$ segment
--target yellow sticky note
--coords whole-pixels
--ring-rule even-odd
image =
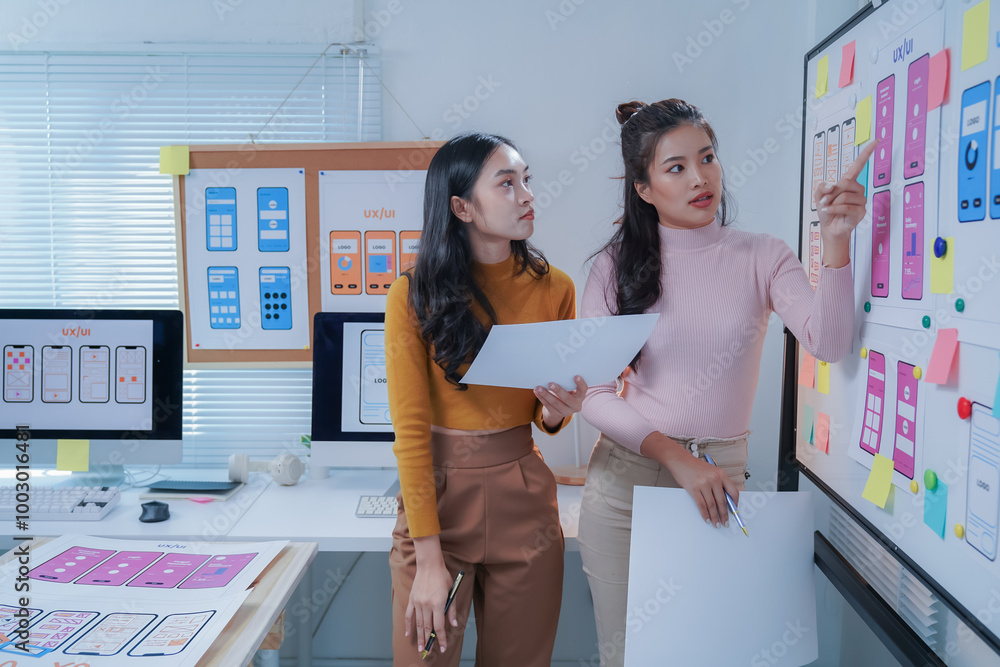
[[[61,439],[57,441],[57,461],[56,466],[57,470],[66,471],[78,471],[85,472],[89,470],[89,440],[81,440]]]
[[[871,138],[871,126],[872,122],[871,115],[871,94],[859,101],[856,107],[856,117],[857,119],[855,137],[855,145],[860,145],[867,141]]]
[[[817,77],[815,91],[815,97],[819,98],[826,94],[828,88],[829,66],[829,55],[825,55],[819,60],[817,68]]]
[[[830,366],[828,362],[820,361],[818,366],[817,383],[817,388],[819,392],[829,395],[830,391]]]
[[[872,468],[863,493],[863,497],[881,508],[885,507],[892,485],[893,461],[876,453],[873,463]]]
[[[947,249],[944,255],[940,258],[936,257],[932,251],[930,255],[931,283],[931,293],[938,294],[949,294],[953,293],[954,260],[955,252],[955,246],[954,237],[946,237]]]
[[[161,174],[186,175],[190,172],[189,161],[189,147],[185,145],[183,146],[162,146],[160,149],[160,167],[159,171]]]
[[[986,60],[988,55],[989,41],[989,0],[984,0],[975,6],[967,10],[964,15],[962,47],[962,72]]]

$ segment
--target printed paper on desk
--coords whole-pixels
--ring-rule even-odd
[[[636,486],[634,492],[627,607],[630,621],[626,628],[625,666],[663,665],[666,654],[675,665],[742,665],[767,664],[766,653],[778,640],[787,651],[780,664],[790,667],[808,664],[818,658],[813,556],[813,507],[809,492],[743,492],[739,498],[739,509],[750,536],[746,537],[731,517],[728,528],[717,529],[706,524],[686,490]]]
[[[612,381],[627,367],[649,337],[659,317],[657,313],[493,326],[483,346],[461,382],[469,384],[531,389],[554,382],[569,390],[575,388],[574,376],[579,375],[591,386]]]

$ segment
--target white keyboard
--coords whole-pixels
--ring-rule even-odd
[[[357,517],[365,518],[396,517],[398,508],[397,501],[395,496],[364,496],[363,494],[360,498],[356,513]]]
[[[27,503],[24,502],[24,494],[18,501],[18,493],[14,486],[0,486],[0,521],[13,521],[18,515],[26,514],[29,521],[96,521],[102,519],[119,503],[121,495],[118,486],[104,487],[80,486],[52,487],[32,487],[27,494]],[[18,511],[18,505],[27,505],[28,512]]]

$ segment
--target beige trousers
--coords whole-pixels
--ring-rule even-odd
[[[414,631],[404,637],[404,616],[416,570],[416,557],[401,497],[389,560],[392,582],[393,632],[393,667],[426,666],[458,666],[470,607],[474,607],[477,632],[476,667],[549,667],[561,606],[564,557],[563,537],[557,508],[555,479],[533,444],[530,424],[489,436],[469,437],[432,433],[432,448],[437,489],[437,510],[441,527],[440,540],[446,566],[453,577],[460,569],[466,572],[454,602],[460,627],[447,627],[447,651],[441,654],[436,646],[425,662],[420,660]]]
[[[590,458],[580,516],[578,537],[584,570],[587,575],[592,593],[597,630],[600,667],[622,667],[624,663],[629,557],[631,530],[633,487],[638,486],[681,487],[665,467],[622,446],[602,433]],[[707,451],[719,467],[723,469],[740,490],[744,490],[747,455],[747,434],[733,438],[699,438],[671,437],[700,457]],[[597,665],[597,656],[589,664]]]

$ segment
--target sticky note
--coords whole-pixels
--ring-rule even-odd
[[[853,78],[856,42],[852,41],[842,47],[842,56],[839,83],[838,87],[842,88],[853,83]]]
[[[811,444],[814,442],[814,411],[811,405],[803,405],[803,418],[802,427],[800,432],[805,441]]]
[[[189,161],[189,147],[185,145],[183,146],[162,146],[160,149],[160,169],[160,174],[186,175],[190,172]]]
[[[798,383],[803,387],[813,388],[815,384],[815,367],[816,359],[802,348],[801,353],[801,360]]]
[[[962,72],[978,64],[983,62],[987,59],[989,43],[989,0],[984,0],[975,6],[967,10],[964,15],[962,46]]]
[[[828,362],[820,361],[819,366],[817,380],[817,388],[820,393],[830,395],[830,366]]]
[[[863,492],[863,498],[871,502],[881,508],[885,508],[892,485],[893,461],[879,454],[875,454],[872,468]]]
[[[924,378],[927,383],[946,384],[958,345],[958,329],[939,329]]]
[[[829,55],[825,55],[819,61],[817,67],[817,77],[815,91],[815,97],[819,98],[826,94],[828,88],[829,66]]]
[[[928,89],[928,110],[933,110],[943,104],[947,96],[949,71],[949,55],[947,47],[931,57],[929,66]]]
[[[868,192],[868,186],[869,164],[871,163],[866,163],[864,167],[858,177],[858,182],[864,186],[865,197],[867,198]]]
[[[824,453],[828,453],[828,449],[830,429],[830,416],[824,413],[818,413],[818,415],[815,432],[815,446]]]
[[[947,250],[943,257],[937,258],[931,250],[930,255],[931,283],[931,293],[938,294],[951,294],[953,290],[954,260],[955,249],[954,237],[946,237]]]
[[[57,441],[57,459],[56,466],[57,470],[66,471],[78,471],[85,472],[89,470],[89,440],[61,439]]]
[[[855,145],[860,145],[871,139],[871,127],[872,123],[871,112],[871,95],[869,95],[858,102],[855,112],[857,119],[855,137]]]
[[[997,385],[993,402],[992,413],[992,417],[1000,418],[1000,373],[998,373]]]
[[[943,539],[945,531],[947,510],[947,506],[948,486],[940,480],[934,489],[926,489],[924,497],[924,522],[928,526]]]

